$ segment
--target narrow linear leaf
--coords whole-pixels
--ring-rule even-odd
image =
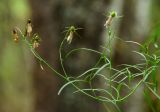
[[[58,95],[60,95],[63,89],[67,86],[73,83],[78,82],[86,82],[83,80],[72,80],[74,81],[70,81],[62,86],[58,92]]]

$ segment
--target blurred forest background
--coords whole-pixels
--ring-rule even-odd
[[[59,96],[57,94],[59,88],[64,84],[63,80],[58,77],[52,72],[44,66],[45,71],[42,71],[38,63],[23,43],[13,43],[11,31],[14,26],[17,26],[24,30],[27,19],[31,18],[33,22],[33,28],[34,32],[37,32],[42,39],[42,42],[40,46],[37,50],[47,61],[57,69],[61,70],[59,62],[59,57],[58,50],[60,43],[64,37],[63,31],[66,26],[74,25],[78,27],[85,28],[77,32],[83,37],[79,38],[74,38],[73,42],[68,49],[82,47],[92,48],[100,51],[100,45],[104,44],[106,32],[104,25],[106,18],[103,14],[113,10],[117,11],[118,15],[122,15],[123,17],[114,21],[114,27],[117,36],[125,40],[131,40],[143,43],[145,40],[154,36],[160,36],[160,0],[87,0],[22,0],[1,0],[0,5],[0,79],[0,112],[89,112],[87,111],[96,112],[106,112],[104,105],[97,102],[80,94],[72,94],[72,87],[66,88],[64,92]],[[135,95],[131,96],[128,101],[119,106],[125,112],[152,112],[153,110],[156,112],[160,112],[160,102],[153,98],[154,110],[146,103],[143,93],[143,86],[136,91]],[[68,73],[72,75],[79,74],[91,67],[95,63],[98,58],[96,55],[84,52],[79,52],[78,54],[74,55],[68,59],[65,64]],[[128,52],[132,49],[139,49],[134,46],[127,46],[115,40],[113,44],[114,51],[113,58],[114,64],[120,64],[124,63],[133,64],[139,61],[137,57]],[[99,80],[94,84],[100,85],[101,81]],[[110,104],[108,107],[112,111],[112,107]]]

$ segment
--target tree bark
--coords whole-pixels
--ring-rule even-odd
[[[65,47],[66,51],[74,48],[83,47],[91,48],[95,49],[99,49],[99,45],[101,42],[101,36],[103,29],[103,25],[105,21],[105,17],[103,15],[109,3],[109,0],[105,0],[99,1],[95,0],[91,1],[81,0],[82,1],[72,0],[30,0],[31,5],[34,29],[40,36],[42,38],[42,42],[40,47],[38,50],[43,57],[52,65],[57,69],[61,71],[59,63],[59,57],[58,50],[60,43],[65,36],[61,33],[66,26],[74,25],[78,27],[85,28],[77,32],[81,35],[81,38],[75,37],[72,44]],[[64,112],[81,111],[88,112],[91,108],[91,111],[96,112],[101,108],[99,104],[95,101],[93,104],[90,99],[86,99],[85,97],[77,98],[72,94],[69,88],[63,94],[63,96],[57,96],[57,90],[62,83],[57,77],[56,75],[46,68],[44,68],[48,70],[42,71],[40,68],[38,62],[35,62],[34,67],[34,77],[35,87],[36,105],[35,112],[53,112],[60,111]],[[98,57],[94,54],[88,53],[82,51],[74,55],[67,59],[65,66],[68,74],[73,74],[73,76],[77,76],[74,74],[78,74],[94,65],[95,62]]]

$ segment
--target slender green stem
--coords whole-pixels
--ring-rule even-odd
[[[63,45],[66,38],[64,38],[60,45],[59,51],[60,59],[61,66],[64,73],[65,77],[67,77],[67,74],[63,63],[62,52]]]

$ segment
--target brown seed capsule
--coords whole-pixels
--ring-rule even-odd
[[[13,39],[15,43],[16,41],[16,44],[19,40],[18,34],[16,29],[13,29],[12,34],[13,32]]]
[[[32,24],[30,18],[27,22],[25,34],[25,36],[29,36],[30,38],[32,31]]]

